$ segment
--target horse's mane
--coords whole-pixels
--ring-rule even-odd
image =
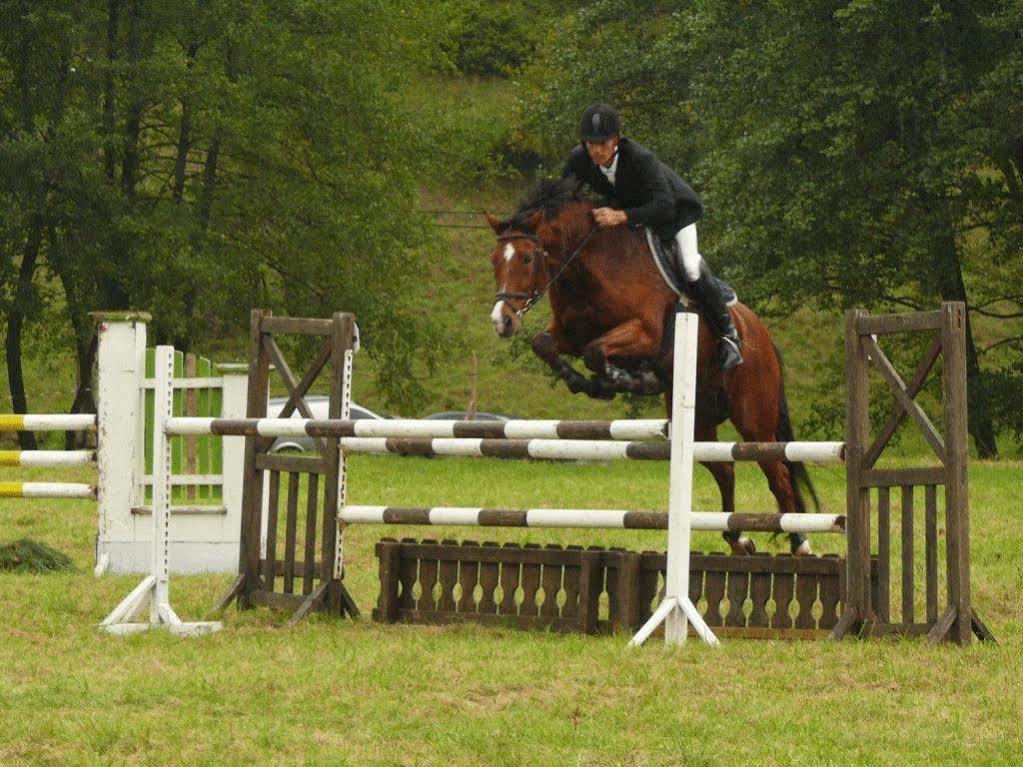
[[[516,210],[508,220],[509,228],[521,229],[526,227],[528,219],[538,211],[542,211],[545,219],[550,220],[555,219],[570,203],[587,201],[587,197],[581,193],[578,181],[572,177],[561,179],[540,179],[523,197]]]

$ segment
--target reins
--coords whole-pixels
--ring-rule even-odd
[[[526,299],[522,308],[513,310],[516,316],[520,318],[533,308],[546,294],[551,287],[579,254],[594,234],[598,231],[598,227],[593,227],[582,241],[568,257],[557,271],[540,290],[529,293],[501,291],[497,292],[495,297],[499,300],[518,299]],[[498,241],[508,241],[518,239],[525,239],[535,242],[538,246],[533,255],[545,258],[549,264],[550,255],[542,246],[537,235],[527,232],[502,235],[497,236]]]

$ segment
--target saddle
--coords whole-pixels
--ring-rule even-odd
[[[693,297],[689,294],[688,282],[685,276],[677,243],[674,239],[662,240],[649,228],[644,228],[649,251],[659,272],[667,285],[679,298],[682,303],[688,307],[693,303]],[[718,277],[711,274],[706,277],[713,280],[724,299],[724,303],[729,306],[738,302],[737,296],[733,288]]]

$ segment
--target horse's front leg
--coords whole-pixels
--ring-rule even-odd
[[[615,358],[647,359],[655,362],[660,352],[660,337],[649,330],[640,319],[631,319],[621,324],[589,343],[583,351],[584,364],[600,378],[607,378],[614,382],[618,390],[642,394],[652,394],[663,390],[663,384],[651,370],[647,379],[642,377],[636,378],[626,371],[609,364],[609,360]]]
[[[562,356],[575,350],[567,338],[550,327],[545,331],[537,334],[532,341],[532,348],[535,354],[549,366],[560,379],[564,380],[571,393],[584,393],[593,398],[602,399],[614,398],[614,391],[607,385],[593,379],[589,379],[574,368],[570,361]]]

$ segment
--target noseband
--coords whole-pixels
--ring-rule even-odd
[[[564,263],[542,288],[529,293],[519,292],[500,291],[495,294],[497,300],[509,300],[507,299],[526,300],[521,309],[513,309],[515,315],[521,318],[538,303],[566,269],[579,254],[597,230],[595,226],[586,236],[580,244],[571,254]],[[550,257],[548,252],[542,246],[539,238],[535,233],[521,232],[497,236],[497,241],[502,242],[519,239],[526,239],[536,243],[537,247],[533,254],[536,259],[544,259],[545,270]]]

